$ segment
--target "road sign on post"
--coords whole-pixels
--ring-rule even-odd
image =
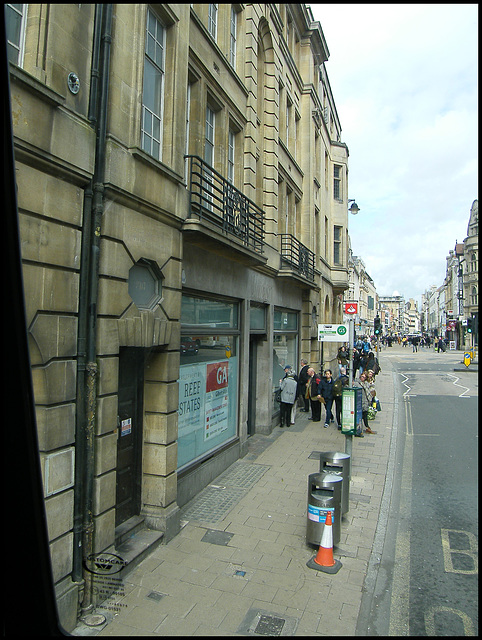
[[[344,303],[344,313],[350,315],[356,315],[358,312],[358,302],[356,301],[349,301]]]
[[[323,342],[323,341],[330,342],[348,342],[348,326],[344,324],[318,324],[318,341]]]

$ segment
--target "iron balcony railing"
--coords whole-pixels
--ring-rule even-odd
[[[314,281],[315,271],[315,255],[295,237],[290,234],[281,234],[281,255],[282,261],[288,262],[295,271],[310,281]]]
[[[260,208],[207,163],[197,156],[186,156],[189,164],[190,216],[197,215],[200,220],[208,220],[230,235],[236,238],[246,247],[262,255],[264,248],[264,212]]]

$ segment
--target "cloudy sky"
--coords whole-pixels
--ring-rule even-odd
[[[380,295],[400,295],[420,301],[421,294],[433,284],[439,286],[443,283],[447,253],[466,237],[471,204],[478,196],[478,93],[477,89],[478,57],[478,5],[472,4],[310,4],[314,18],[320,22],[330,54],[326,67],[342,129],[342,140],[349,148],[349,198],[355,198],[360,210],[357,216],[349,215],[349,230],[354,254],[361,257]]]

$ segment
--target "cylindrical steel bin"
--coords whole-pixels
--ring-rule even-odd
[[[332,523],[333,545],[339,544],[341,531],[341,494],[342,476],[324,472],[322,473],[314,473],[309,475],[308,484],[307,530],[306,535],[306,543],[319,546],[320,544],[326,519],[327,512],[331,510],[332,516]]]
[[[327,473],[339,475],[342,477],[341,497],[341,508],[342,516],[346,514],[349,510],[349,488],[351,472],[351,459],[349,454],[338,452],[322,452],[320,455],[320,473]]]

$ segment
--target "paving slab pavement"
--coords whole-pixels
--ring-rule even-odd
[[[174,636],[233,635],[324,636],[355,635],[366,575],[377,551],[376,536],[396,419],[395,385],[390,362],[380,354],[381,371],[376,378],[377,393],[383,409],[371,424],[378,434],[352,439],[349,512],[342,518],[339,544],[334,547],[334,558],[343,563],[336,575],[310,569],[306,563],[316,555],[317,549],[306,543],[308,476],[319,471],[319,452],[345,451],[345,438],[333,423],[324,429],[323,422],[314,423],[308,419],[309,414],[298,411],[295,425],[289,428],[275,428],[270,436],[255,435],[249,438],[249,454],[236,462],[181,510],[182,530],[173,540],[158,547],[123,579],[119,589],[95,611],[107,621],[95,628],[80,624],[73,635],[129,636],[134,635]]]

